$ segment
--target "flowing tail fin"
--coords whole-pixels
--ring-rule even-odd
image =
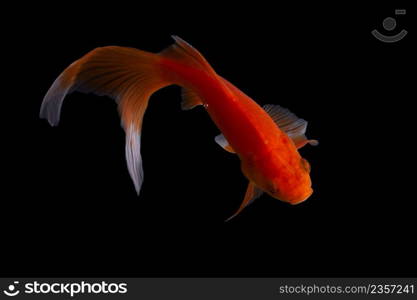
[[[63,71],[50,88],[43,101],[40,112],[40,117],[47,119],[52,126],[56,126],[59,121],[61,107],[65,96],[73,91],[90,92],[100,95],[106,95],[115,99],[118,105],[123,127],[126,133],[126,156],[129,172],[133,180],[137,193],[139,193],[143,179],[142,161],[140,151],[140,138],[143,116],[148,104],[149,97],[157,90],[172,83],[162,78],[161,71],[158,64],[159,56],[154,54],[131,48],[110,46],[95,49],[73,63]]]
[[[193,47],[178,37],[173,36],[176,43],[158,54],[151,53],[132,48],[112,46],[96,48],[66,68],[49,89],[43,101],[40,112],[40,117],[47,119],[52,126],[56,126],[59,121],[61,107],[65,96],[73,91],[90,92],[100,95],[106,95],[115,99],[118,105],[123,127],[126,133],[126,156],[128,168],[138,195],[140,191],[143,179],[142,161],[140,151],[140,137],[143,117],[148,104],[149,98],[154,92],[168,85],[174,84],[185,85],[178,81],[179,77],[164,69],[161,59],[173,60],[180,64],[214,74],[213,70],[201,54]]]

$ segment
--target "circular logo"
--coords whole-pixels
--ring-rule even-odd
[[[17,295],[21,292],[15,287],[20,283],[18,281],[14,281],[14,283],[9,285],[7,289],[3,291],[5,295],[12,297]]]

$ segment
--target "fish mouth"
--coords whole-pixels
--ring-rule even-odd
[[[311,188],[310,190],[306,192],[303,196],[294,201],[290,201],[292,202],[290,203],[294,205],[299,204],[305,201],[312,195],[313,191]]]

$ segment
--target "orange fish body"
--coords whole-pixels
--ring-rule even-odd
[[[166,68],[176,75],[181,76],[183,81],[191,85],[193,90],[201,97],[202,102],[210,116],[241,160],[242,164],[242,170],[246,177],[272,196],[281,200],[294,204],[304,201],[312,194],[311,182],[309,172],[308,163],[301,158],[296,147],[290,138],[284,133],[279,128],[269,115],[253,100],[230,83],[215,74],[208,74],[203,71],[189,70],[170,61],[165,61]]]
[[[239,209],[232,217],[237,215],[263,191],[280,200],[294,204],[302,202],[312,194],[309,163],[300,156],[297,149],[307,143],[316,144],[315,140],[307,140],[304,134],[307,123],[280,106],[267,105],[264,109],[233,85],[218,75],[199,52],[180,38],[174,37],[177,43],[158,54],[153,54],[134,49],[118,47],[100,50],[99,54],[91,52],[67,68],[56,81],[45,97],[41,110],[41,117],[47,118],[53,126],[59,119],[59,112],[63,98],[76,84],[86,90],[114,97],[118,103],[123,125],[127,133],[126,154],[129,170],[138,192],[143,180],[140,152],[140,133],[142,120],[150,95],[157,90],[167,85],[176,84],[183,87],[183,109],[189,109],[197,105],[203,105],[223,135],[215,138],[217,142],[230,152],[235,152],[240,158],[242,171],[250,182],[244,199]]]

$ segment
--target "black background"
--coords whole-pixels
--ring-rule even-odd
[[[415,183],[409,172],[413,172],[413,115],[410,71],[413,33],[410,27],[411,13],[397,17],[396,33],[403,28],[410,31],[403,41],[386,45],[369,34],[375,28],[386,34],[382,26],[383,18],[394,15],[395,6],[379,7],[316,5],[268,5],[259,3],[233,5],[202,3],[194,6],[123,4],[108,6],[27,6],[6,10],[2,13],[12,17],[2,25],[5,31],[3,63],[5,73],[2,115],[4,174],[1,202],[1,275],[16,276],[373,276],[416,276],[415,245]],[[238,208],[248,183],[240,171],[238,158],[222,150],[213,140],[218,131],[202,107],[187,111],[180,111],[180,91],[178,87],[169,87],[154,94],[145,116],[142,139],[145,180],[140,196],[136,194],[126,167],[124,152],[124,135],[114,102],[108,98],[76,93],[69,95],[64,103],[60,126],[53,128],[37,117],[41,101],[52,82],[66,66],[95,47],[110,45],[130,46],[157,53],[172,43],[171,34],[179,35],[202,52],[215,70],[261,104],[281,104],[309,122],[308,137],[320,139],[319,147],[305,147],[300,153],[311,162],[314,194],[308,201],[294,207],[264,195],[231,222],[223,222]]]

